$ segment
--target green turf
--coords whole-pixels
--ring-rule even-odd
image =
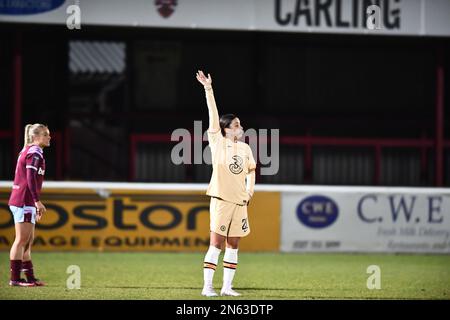
[[[244,295],[240,299],[450,299],[450,256],[444,255],[322,254],[240,253],[239,264],[233,287]],[[33,253],[33,259],[38,277],[46,281],[49,286],[36,288],[10,288],[7,284],[9,277],[9,256],[3,251],[0,255],[0,299],[204,299],[200,295],[202,284],[202,268],[203,254],[185,253]],[[69,290],[66,286],[67,275],[66,270],[69,265],[78,265],[81,269],[81,289]],[[370,290],[365,286],[369,275],[365,272],[369,265],[378,265],[381,269],[381,289]],[[219,267],[214,280],[216,288],[220,288],[223,268]],[[223,299],[238,299],[226,297]]]

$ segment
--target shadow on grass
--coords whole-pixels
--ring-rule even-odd
[[[100,289],[102,288],[107,289],[149,289],[164,290],[177,289],[196,290],[200,290],[203,288],[201,287],[176,286],[105,286],[101,287],[88,287],[93,288]],[[296,288],[273,288],[243,287],[234,287],[233,289],[237,290],[256,291],[311,291],[314,289]]]

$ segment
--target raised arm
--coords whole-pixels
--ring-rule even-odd
[[[196,75],[197,80],[204,86],[206,96],[209,115],[209,126],[208,131],[212,132],[216,132],[220,130],[219,117],[217,108],[212,88],[212,79],[209,73],[207,78],[200,69]]]

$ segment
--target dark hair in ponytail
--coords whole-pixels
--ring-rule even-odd
[[[221,132],[224,137],[226,136],[225,131],[224,129],[230,127],[231,123],[236,117],[236,115],[232,114],[226,114],[221,116],[219,121],[220,125]]]

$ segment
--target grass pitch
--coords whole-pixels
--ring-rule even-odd
[[[234,283],[235,290],[242,293],[242,297],[235,298],[227,297],[214,299],[367,299],[450,299],[450,255],[330,254],[240,253],[238,267]],[[9,254],[3,251],[0,255],[0,299],[184,299],[207,299],[200,295],[203,278],[202,265],[204,254],[196,253],[33,253],[33,259],[36,275],[47,283],[46,287],[21,288],[17,287],[8,287],[9,273]],[[66,282],[69,275],[66,271],[69,265],[78,265],[81,270],[81,289],[67,289]],[[369,290],[366,285],[369,275],[366,268],[370,265],[378,265],[381,270],[381,289]],[[216,289],[220,290],[222,275],[222,253],[214,281]]]

